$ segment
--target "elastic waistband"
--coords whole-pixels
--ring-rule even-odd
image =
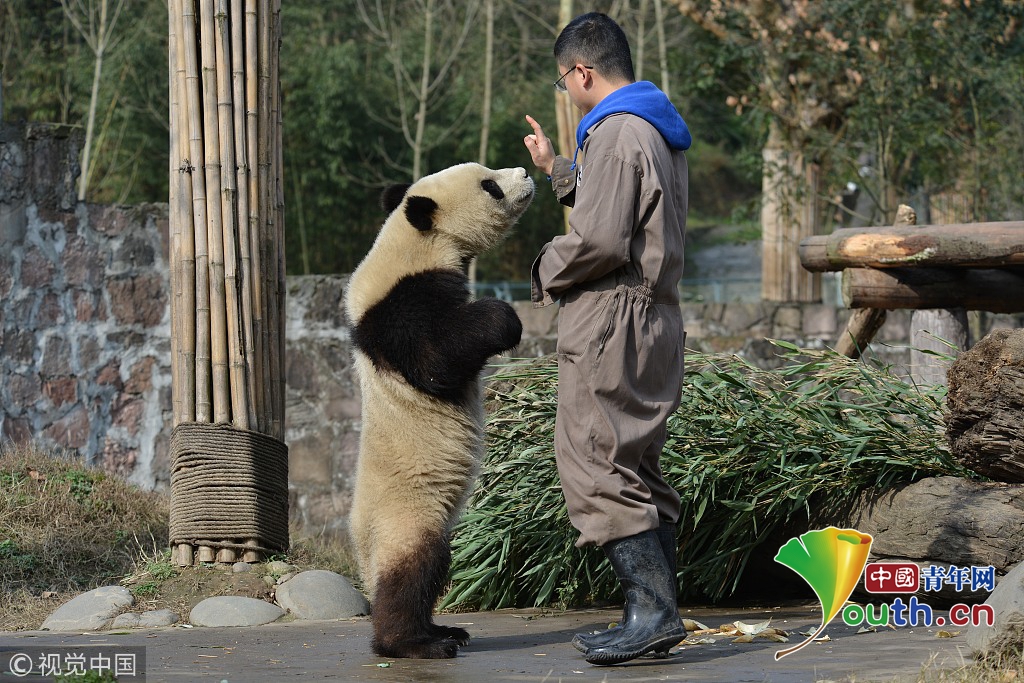
[[[595,292],[614,290],[618,289],[624,291],[629,295],[650,304],[679,305],[679,300],[677,295],[665,293],[656,294],[646,283],[636,281],[632,282],[619,282],[610,278],[581,284],[576,287],[581,290]]]

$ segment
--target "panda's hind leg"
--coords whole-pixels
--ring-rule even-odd
[[[456,641],[461,646],[467,646],[470,642],[470,636],[468,631],[459,627],[455,627],[437,624],[430,624],[431,633],[440,638],[449,638]]]
[[[372,648],[376,654],[386,657],[431,659],[452,658],[457,655],[459,645],[469,641],[469,633],[462,629],[434,624],[432,618],[433,609],[446,582],[451,560],[450,546],[447,537],[435,535],[422,541],[417,548],[401,559],[382,568],[377,578],[372,614],[374,633]]]

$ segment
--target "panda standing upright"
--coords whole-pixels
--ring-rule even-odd
[[[451,561],[450,533],[468,498],[484,448],[480,373],[490,357],[515,347],[521,339],[522,324],[510,305],[492,298],[471,300],[465,269],[470,260],[501,241],[532,200],[535,185],[523,168],[492,170],[477,164],[460,164],[407,185],[394,185],[382,194],[382,205],[389,214],[372,248],[350,279],[345,304],[354,344],[355,365],[362,392],[362,429],[350,526],[362,578],[372,604],[373,652],[385,657],[450,658],[470,639],[465,629],[435,625],[431,614],[448,578]]]

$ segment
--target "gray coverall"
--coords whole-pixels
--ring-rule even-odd
[[[688,173],[685,152],[672,150],[653,125],[633,114],[614,114],[590,127],[574,171],[569,160],[558,156],[552,171],[552,185],[560,202],[571,206],[568,233],[557,237],[543,247],[532,268],[532,298],[537,307],[559,301],[557,354],[559,371],[555,445],[556,460],[570,519],[580,535],[576,546],[604,543],[658,528],[660,522],[677,523],[681,497],[662,477],[659,460],[666,438],[666,420],[679,407],[683,367],[684,330],[676,285],[682,276],[688,195]]]

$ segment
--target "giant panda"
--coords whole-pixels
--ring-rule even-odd
[[[411,185],[394,185],[383,192],[380,203],[389,214],[368,254],[350,277],[345,303],[362,397],[362,427],[349,528],[363,582],[372,605],[373,651],[383,657],[454,658],[460,645],[468,644],[469,634],[464,629],[434,624],[432,611],[446,583],[451,562],[450,533],[470,493],[484,448],[480,373],[490,357],[515,347],[521,339],[522,325],[511,305],[493,298],[471,299],[465,270],[470,260],[501,241],[534,197],[534,183],[523,168],[493,170],[468,162],[425,177]]]

